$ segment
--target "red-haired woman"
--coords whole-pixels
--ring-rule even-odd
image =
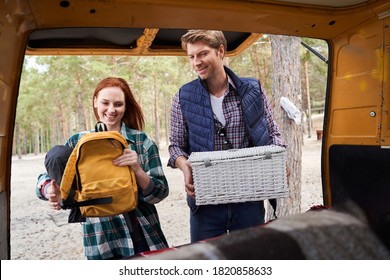
[[[161,249],[169,247],[161,229],[157,211],[154,205],[167,197],[169,190],[167,181],[163,171],[158,149],[154,142],[142,131],[144,126],[144,117],[141,109],[134,97],[127,82],[123,78],[113,77],[108,77],[99,82],[94,92],[93,99],[93,108],[97,120],[105,123],[109,131],[119,131],[129,143],[129,149],[125,149],[124,153],[113,161],[113,165],[124,166],[130,166],[134,172],[138,187],[138,208],[133,212],[135,225],[130,231],[123,215],[104,217],[87,218],[82,222],[84,237],[84,249],[87,259],[122,259],[145,251]],[[51,208],[57,210],[61,209],[61,197],[59,189],[60,182],[68,157],[80,138],[87,133],[95,131],[91,130],[77,133],[71,136],[64,145],[56,146],[47,153],[45,161],[45,166],[48,174],[43,174],[37,184],[37,197],[48,200]]]

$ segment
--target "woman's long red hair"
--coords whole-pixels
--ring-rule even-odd
[[[108,87],[117,87],[121,88],[124,93],[125,99],[125,107],[126,107],[124,115],[122,121],[130,128],[143,131],[145,123],[143,112],[141,108],[135,99],[133,94],[127,82],[123,78],[115,77],[107,77],[99,82],[96,87],[93,95],[92,102],[93,105],[94,100],[98,95],[101,90]],[[98,121],[99,119],[97,109],[93,107],[95,116]]]

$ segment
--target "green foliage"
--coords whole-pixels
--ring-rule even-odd
[[[271,46],[268,35],[264,35],[255,43],[247,49],[240,55],[229,59],[230,63],[229,64],[231,68],[235,70],[238,75],[245,77],[255,77],[259,79],[263,87],[267,93],[272,94],[272,81],[271,50]]]
[[[301,47],[301,57],[302,65],[306,60],[308,63],[308,73],[310,85],[310,97],[312,108],[324,108],[325,102],[326,89],[328,66],[327,62],[328,58],[328,46],[326,42],[322,40],[318,40],[309,38],[302,38],[302,41],[316,51],[319,55],[315,54],[305,47]],[[307,87],[303,86],[304,91],[306,94],[306,88]],[[324,61],[318,55],[325,59],[327,61]],[[304,83],[303,79],[302,81],[303,85]]]

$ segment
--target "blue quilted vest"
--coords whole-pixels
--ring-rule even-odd
[[[210,151],[214,151],[214,121],[210,98],[209,94],[203,81],[199,78],[182,86],[180,90],[180,104],[183,115],[188,128],[188,134],[189,144],[187,152],[189,154],[193,152]],[[258,80],[253,78],[240,78],[233,73],[229,68],[225,67],[225,71],[232,80],[236,88],[241,100],[242,111],[244,116],[244,121],[247,127],[250,137],[250,146],[256,146],[267,145],[271,143],[264,114],[264,108],[261,96],[261,89]]]

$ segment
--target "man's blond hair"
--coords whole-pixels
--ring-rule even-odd
[[[227,42],[225,37],[222,31],[214,30],[190,30],[182,36],[181,39],[182,48],[186,51],[187,51],[187,45],[188,43],[193,44],[200,41],[205,43],[211,47],[217,50],[219,49],[222,44],[226,53],[227,47]]]

